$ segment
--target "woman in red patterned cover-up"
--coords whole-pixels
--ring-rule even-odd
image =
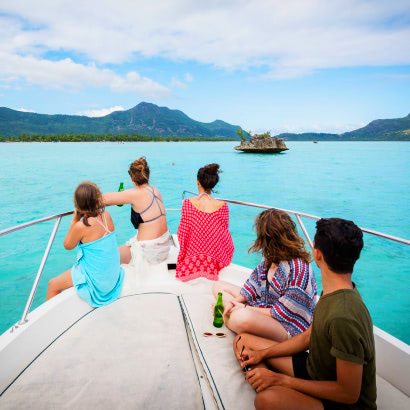
[[[177,261],[176,277],[182,281],[188,281],[200,277],[204,277],[211,280],[217,280],[219,271],[230,264],[234,251],[234,247],[231,235],[229,231],[229,210],[226,202],[217,200],[211,196],[211,192],[219,180],[219,164],[210,164],[199,169],[197,176],[198,196],[184,200],[182,207],[182,214],[178,232],[178,238],[180,249]]]

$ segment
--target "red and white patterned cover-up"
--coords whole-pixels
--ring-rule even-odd
[[[234,251],[234,247],[231,235],[229,231],[229,209],[226,203],[219,209],[212,213],[207,213],[199,210],[191,203],[189,199],[183,201],[182,212],[180,224],[177,232],[180,249],[177,261],[176,277],[182,281],[188,281],[200,277],[204,277],[211,280],[217,280],[219,271],[230,264]]]

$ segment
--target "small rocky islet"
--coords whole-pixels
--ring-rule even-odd
[[[244,138],[241,139],[241,143],[239,146],[235,146],[234,149],[240,151],[247,153],[279,153],[284,151],[289,150],[284,141],[283,138],[271,137],[270,132],[262,134],[256,134],[251,137],[249,141]]]

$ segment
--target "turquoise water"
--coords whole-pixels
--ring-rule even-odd
[[[223,171],[218,189],[220,197],[270,205],[325,217],[342,217],[355,221],[358,225],[408,239],[410,235],[409,222],[410,200],[410,144],[405,142],[322,142],[315,144],[308,142],[287,142],[290,151],[277,155],[250,155],[234,151],[232,142],[210,143],[82,143],[0,144],[0,207],[1,213],[0,230],[30,220],[72,209],[72,192],[81,180],[93,180],[105,191],[117,190],[120,181],[125,181],[125,187],[131,187],[127,172],[130,162],[142,155],[147,156],[151,169],[151,182],[160,189],[167,208],[180,208],[183,189],[196,191],[196,170],[205,163],[218,162]],[[377,326],[410,344],[409,247],[365,235],[365,248],[354,272],[354,278]],[[48,240],[54,222],[47,222],[0,238],[0,333],[19,320]],[[253,221],[259,210],[230,204],[230,223],[235,245],[234,262],[253,268],[260,259],[258,255],[248,255],[246,251],[254,238]],[[62,244],[71,217],[63,220],[38,289],[34,307],[44,301],[48,279],[71,267],[75,260],[75,251],[65,251]],[[129,207],[110,207],[120,244],[135,233],[129,221]],[[179,220],[179,212],[167,212],[171,231],[176,232]],[[314,237],[314,221],[305,220],[310,236]],[[320,284],[319,270],[315,269]]]

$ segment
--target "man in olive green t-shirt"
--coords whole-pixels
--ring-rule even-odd
[[[376,376],[373,325],[368,311],[351,279],[354,265],[358,258],[363,247],[363,233],[353,222],[337,218],[318,220],[314,244],[313,255],[316,263],[321,271],[323,292],[314,312],[312,325],[308,330],[281,343],[247,334],[238,335],[235,340],[234,349],[237,357],[246,372],[246,379],[258,393],[255,400],[255,408],[260,409],[280,409],[284,408],[311,409],[376,409]]]

